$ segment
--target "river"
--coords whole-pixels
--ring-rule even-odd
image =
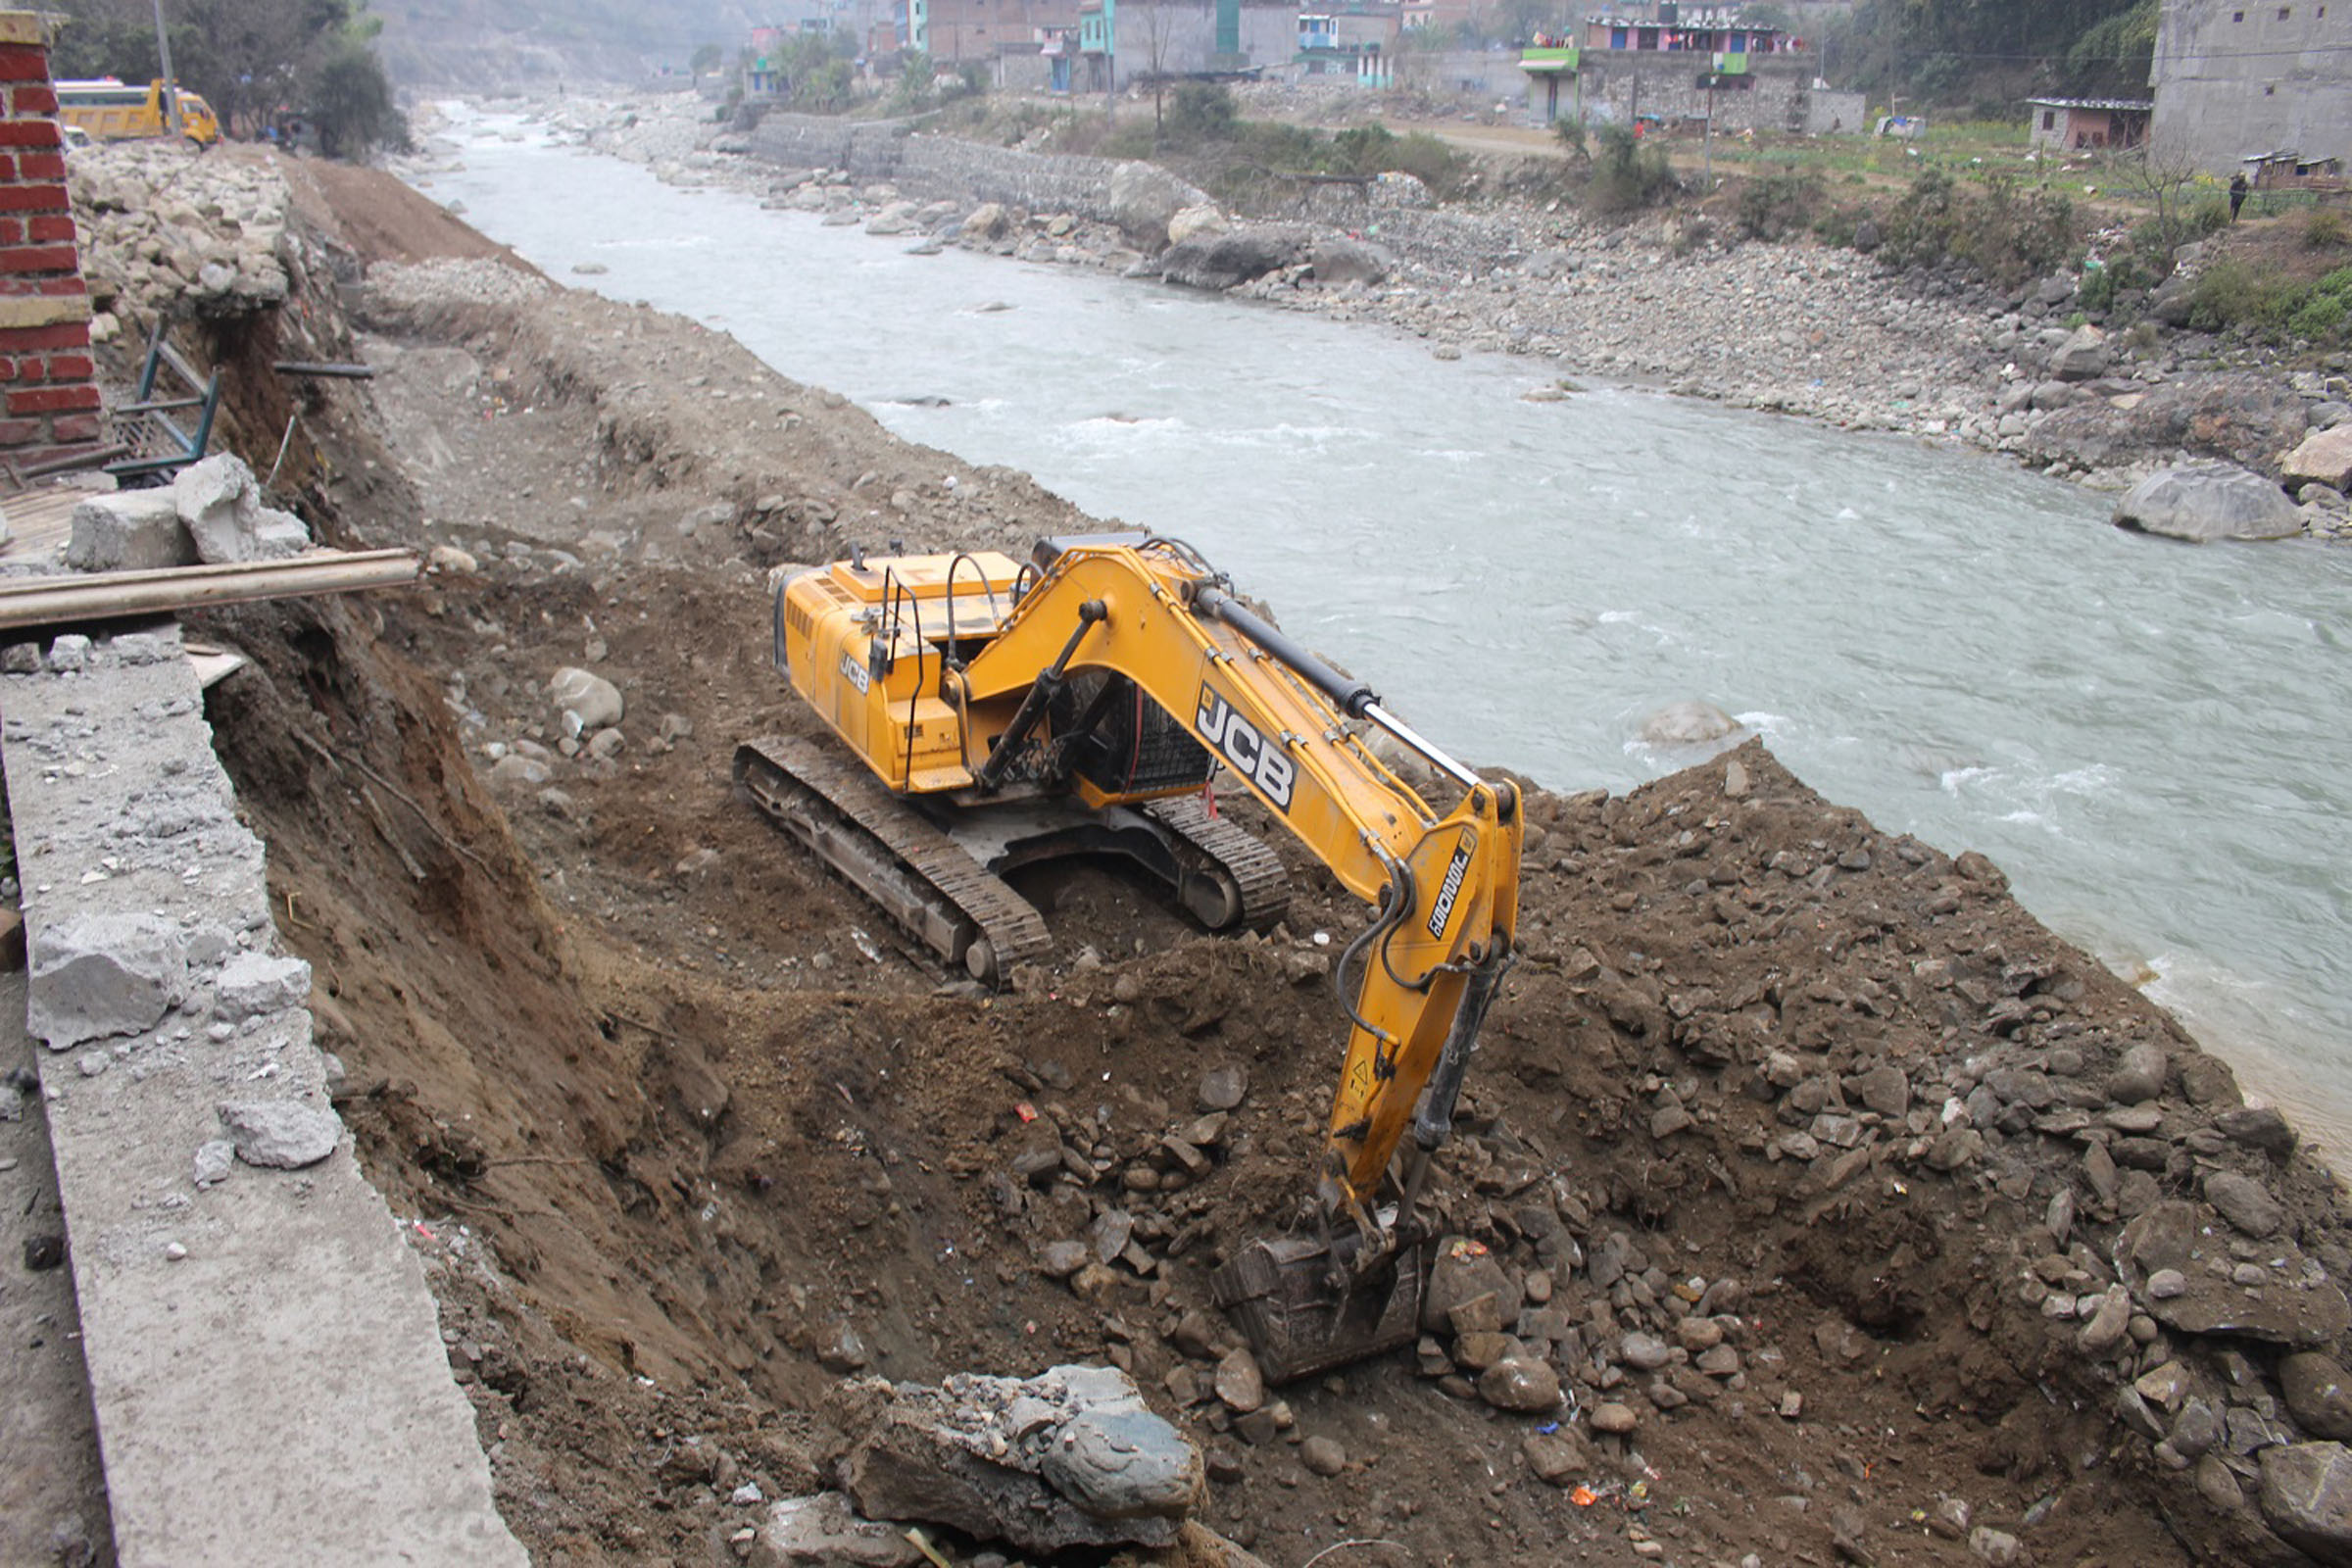
[[[1537,404],[1522,395],[1553,378],[1544,363],[1493,354],[1444,363],[1403,335],[1102,274],[947,252],[938,257],[725,191],[673,188],[638,167],[548,142],[514,119],[454,110],[464,168],[432,177],[430,193],[559,278],[724,328],[787,376],[844,391],[903,437],[1030,473],[1091,512],[1186,538],[1443,745],[1562,789],[1630,787],[1693,760],[1641,741],[1642,719],[1673,701],[1703,698],[1749,723],[1805,781],[1890,830],[1993,857],[2030,909],[2146,988],[2332,1150],[2352,1148],[2352,550],[2305,542],[2191,548],[2108,527],[2107,501],[1992,458],[1616,387]]]

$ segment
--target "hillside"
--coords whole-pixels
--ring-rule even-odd
[[[377,46],[393,79],[405,89],[454,89],[489,93],[564,81],[635,83],[663,70],[682,71],[697,47],[713,43],[730,50],[747,36],[753,13],[732,0],[662,0],[643,5],[612,0],[374,0],[369,12],[385,22]]]

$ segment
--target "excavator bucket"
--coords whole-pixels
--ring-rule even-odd
[[[1337,1257],[1329,1244],[1317,1239],[1289,1238],[1253,1241],[1210,1276],[1212,1298],[1242,1331],[1267,1380],[1282,1383],[1367,1358],[1415,1342],[1429,1262],[1427,1239],[1402,1244],[1370,1267],[1358,1271]]]

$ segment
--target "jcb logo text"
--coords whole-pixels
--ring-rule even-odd
[[[1286,812],[1291,803],[1297,766],[1277,744],[1270,744],[1253,723],[1233,709],[1226,700],[1204,684],[1200,695],[1196,726],[1202,741],[1216,751],[1239,773],[1250,781],[1267,800]]]

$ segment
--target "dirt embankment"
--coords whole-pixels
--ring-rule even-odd
[[[1206,1303],[1204,1273],[1235,1243],[1296,1209],[1340,1037],[1316,931],[1346,937],[1364,913],[1284,843],[1298,888],[1288,927],[1263,940],[1201,937],[1122,879],[1082,871],[1029,884],[1058,937],[1057,959],[1004,997],[939,989],[867,907],[727,793],[735,737],[813,724],[766,666],[765,564],[889,539],[1006,543],[1087,521],[1025,479],[897,443],[840,399],[787,382],[693,323],[564,294],[467,308],[460,271],[411,274],[366,350],[381,380],[330,389],[305,415],[321,456],[311,502],[352,534],[441,545],[438,575],[412,594],[214,615],[206,628],[256,659],[209,699],[221,749],[270,858],[286,941],[313,963],[364,1159],[431,1260],[456,1372],[473,1393],[510,1521],[545,1562],[731,1561],[747,1496],[812,1490],[839,1450],[826,1394],[852,1368],[918,1379],[1095,1358],[1119,1362],[1209,1453],[1208,1521],[1287,1568],[1353,1539],[1337,1560],[1968,1563],[2292,1560],[2254,1503],[2264,1465],[2336,1419],[2285,1352],[2341,1350],[2346,1237],[2332,1187],[2167,1017],[2017,908],[1991,865],[1888,835],[1813,794],[1754,746],[1619,799],[1533,794],[1521,946],[1435,1185],[1451,1278],[1494,1289],[1498,1329],[1562,1383],[1556,1408],[1511,1414],[1480,1370],[1501,1350],[1484,1322],[1437,1324],[1420,1348],[1253,1401],[1219,1370],[1233,1338]],[[617,743],[574,749],[544,695],[562,665],[593,667],[626,698]],[[405,189],[355,178],[323,195],[403,235]],[[1050,1244],[1074,1240],[1098,1260],[1067,1275]]]

